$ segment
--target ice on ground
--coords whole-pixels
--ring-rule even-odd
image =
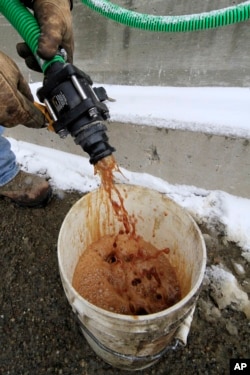
[[[209,283],[212,290],[210,294],[215,301],[219,309],[223,309],[229,306],[236,310],[242,311],[249,320],[250,318],[250,302],[247,293],[242,290],[237,280],[233,274],[225,269],[222,265],[211,266],[211,267],[207,269],[206,274],[207,278],[209,279]]]

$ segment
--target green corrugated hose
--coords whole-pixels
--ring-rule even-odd
[[[65,62],[61,56],[55,56],[51,61],[45,61],[40,58],[37,54],[38,43],[38,39],[40,34],[40,29],[38,24],[32,13],[28,11],[26,7],[18,0],[0,0],[0,11],[18,32],[20,35],[30,48],[32,52],[35,56],[43,72],[53,63],[57,61]]]
[[[107,0],[80,0],[86,5],[93,10],[110,19],[119,23],[124,24],[130,27],[137,28],[149,31],[162,32],[184,32],[208,29],[224,26],[244,21],[250,18],[250,1],[241,2],[241,4],[218,10],[197,14],[177,16],[159,16],[139,13],[125,9]]]
[[[137,13],[118,6],[106,0],[81,0],[85,5],[98,12],[102,15],[122,24],[132,27],[150,31],[167,32],[182,32],[213,28],[244,21],[250,18],[250,1],[244,2],[238,5],[210,12],[190,15],[178,16],[159,16]],[[0,11],[9,21],[28,45],[35,56],[43,72],[53,63],[57,61],[64,62],[63,58],[59,55],[48,61],[44,61],[37,55],[38,39],[40,34],[40,30],[36,20],[23,4],[18,0],[0,0]]]

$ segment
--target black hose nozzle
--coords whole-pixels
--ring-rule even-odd
[[[101,159],[112,154],[116,150],[111,146],[109,145],[108,140],[106,133],[107,127],[101,122],[94,122],[84,126],[81,129],[75,136],[75,143],[80,145],[84,151],[88,153],[90,157],[90,163],[95,164]]]
[[[37,93],[39,100],[45,104],[54,122],[53,125],[55,132],[62,136],[69,132],[75,139],[75,143],[80,145],[90,156],[90,163],[94,164],[104,157],[112,154],[116,150],[109,145],[106,133],[107,128],[102,122],[109,118],[109,111],[107,107],[103,102],[107,99],[107,94],[104,87],[92,88],[93,83],[89,76],[71,64],[65,64],[57,62],[51,65],[46,72],[43,87],[39,89]]]

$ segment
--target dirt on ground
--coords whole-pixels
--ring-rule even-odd
[[[21,208],[6,200],[0,200],[0,262],[1,272],[0,295],[0,374],[7,375],[59,374],[68,375],[127,375],[131,373],[143,375],[190,374],[229,374],[229,358],[250,358],[250,350],[249,346],[250,328],[249,322],[243,313],[229,308],[221,310],[221,316],[209,315],[206,310],[207,303],[215,305],[208,286],[204,285],[200,296],[186,347],[180,347],[165,354],[156,365],[141,371],[130,372],[114,368],[102,361],[91,349],[80,331],[79,326],[64,293],[60,279],[57,260],[57,238],[62,223],[71,206],[82,196],[77,193],[65,193],[54,196],[47,208],[33,209]],[[207,237],[208,265],[218,264],[221,260],[232,270],[232,258],[237,259],[241,258],[241,250],[233,244],[224,245],[222,239]],[[250,278],[249,266],[245,278]]]

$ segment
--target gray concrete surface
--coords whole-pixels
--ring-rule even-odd
[[[182,184],[191,185],[210,190],[222,190],[232,194],[248,198],[250,197],[250,139],[211,135],[201,133],[178,130],[171,130],[149,126],[111,122],[108,126],[108,134],[111,144],[116,147],[115,157],[121,166],[132,171],[148,173],[161,178],[172,184]],[[63,140],[56,135],[44,129],[40,130],[30,129],[19,127],[6,131],[6,135],[29,142],[88,157],[79,146],[75,145],[73,139],[69,136]]]
[[[250,49],[246,48],[250,39],[249,21],[217,29],[187,33],[157,33],[128,28],[103,17],[83,5],[80,0],[76,1],[73,12],[75,39],[75,64],[92,76],[94,82],[133,85],[186,86],[227,86],[248,87],[250,83]],[[171,183],[193,185],[207,189],[220,189],[236,195],[250,198],[250,147],[248,139],[240,139],[198,133],[139,126],[135,124],[124,124],[110,123],[109,128],[109,136],[112,143],[117,148],[116,156],[121,165],[134,171],[146,172],[165,179]],[[137,12],[164,15],[190,14],[214,10],[241,3],[243,1],[216,0],[170,1],[166,2],[161,0],[148,1],[142,0],[116,0],[115,3]],[[62,141],[55,135],[50,135],[41,131],[26,131],[22,126],[8,131],[6,135],[30,142],[56,148],[73,153],[82,154],[81,150],[75,145],[72,139]],[[22,39],[6,20],[0,15],[1,49],[16,60],[27,80],[31,82],[42,80],[42,76],[27,69],[22,60],[16,55],[15,44]]]
[[[245,47],[250,35],[249,21],[217,29],[186,33],[156,33],[129,28],[104,18],[85,7],[76,2],[74,15],[75,23],[76,48],[75,61],[86,69],[97,81],[118,84],[160,85],[167,86],[249,86],[250,80],[249,49]],[[192,14],[219,9],[241,3],[243,1],[217,0],[171,0],[167,1],[161,0],[148,1],[142,0],[115,0],[114,3],[137,12],[159,15],[171,15]]]
[[[94,82],[102,82],[116,84],[157,85],[170,86],[233,86],[248,87],[250,83],[250,51],[247,47],[250,36],[250,20],[237,24],[215,29],[183,33],[163,33],[151,32],[130,28],[103,17],[87,7],[79,0],[74,0],[74,8],[73,12],[75,41],[75,64],[93,76]],[[115,0],[114,3],[137,12],[159,15],[175,15],[192,14],[214,10],[242,3],[242,0],[166,0]],[[28,80],[34,81],[41,80],[41,76],[28,70],[16,53],[15,44],[22,39],[17,33],[1,15],[0,18],[1,49],[16,60]]]

